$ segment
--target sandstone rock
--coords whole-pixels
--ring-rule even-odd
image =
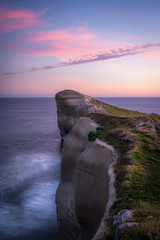
[[[80,227],[77,221],[77,219],[75,213],[75,207],[74,188],[74,183],[70,178],[70,181],[66,181],[61,183],[58,188],[57,191],[56,195],[57,213],[57,218],[58,222],[60,239],[70,240],[74,239],[78,239],[78,237],[80,233]]]
[[[60,236],[60,240],[91,240],[92,238],[95,240],[100,239],[104,234],[110,206],[111,206],[115,196],[113,163],[116,158],[113,147],[97,139],[93,142],[88,142],[88,131],[95,131],[98,126],[93,120],[83,116],[86,114],[97,111],[97,107],[90,102],[91,98],[80,93],[70,90],[66,90],[56,94],[57,109],[58,117],[58,125],[64,140],[61,164],[61,181],[56,194],[57,214]]]
[[[60,240],[73,240],[73,239],[77,240],[80,234],[81,230],[76,216],[75,209],[75,183],[77,160],[79,156],[85,149],[88,142],[88,131],[95,130],[98,125],[88,118],[81,118],[77,123],[72,129],[65,139],[62,152],[61,169],[61,182],[58,188],[56,195],[57,214],[60,236]]]
[[[77,218],[79,223],[81,227],[81,231],[82,237],[80,238],[84,240],[87,239],[91,239],[94,235],[98,228],[105,211],[108,199],[109,187],[109,179],[108,170],[109,166],[113,161],[112,154],[113,148],[107,144],[100,141],[97,139],[93,142],[89,142],[85,150],[79,157],[77,161],[77,165],[75,191],[75,209]]]
[[[61,165],[61,182],[58,188],[56,196],[57,211],[60,234],[60,239],[65,240],[69,240],[73,239],[77,240],[90,240],[96,232],[100,224],[102,218],[105,212],[108,200],[109,190],[110,185],[108,169],[110,165],[115,159],[114,151],[111,146],[97,139],[93,142],[88,142],[88,131],[95,131],[98,125],[90,119],[82,116],[69,133],[64,142]]]
[[[56,99],[57,106],[58,124],[59,130],[60,128],[61,136],[63,136],[69,133],[69,132],[79,119],[82,116],[86,115],[87,113],[94,112],[95,110],[95,106],[89,101],[89,97],[78,92],[71,90],[63,90],[65,91],[58,92],[55,97]]]
[[[98,125],[90,119],[85,117],[82,117],[72,129],[68,135],[65,139],[63,148],[62,152],[61,167],[61,180],[63,181],[68,178],[75,177],[77,164],[77,160],[81,153],[85,150],[86,146],[88,143],[88,132],[91,131],[95,131]]]

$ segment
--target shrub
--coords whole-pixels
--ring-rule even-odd
[[[104,128],[102,127],[98,127],[97,126],[96,131],[104,131]]]
[[[98,130],[96,132],[97,138],[101,133],[103,131]]]
[[[97,137],[97,135],[95,131],[90,131],[88,134],[89,141],[95,141],[95,140]]]
[[[97,137],[104,131],[103,127],[97,127],[96,130]]]
[[[102,127],[97,127],[96,129],[96,133],[95,131],[90,131],[88,134],[89,141],[95,141],[98,136],[104,131],[104,128]]]

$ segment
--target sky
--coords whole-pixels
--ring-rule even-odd
[[[56,92],[66,89],[72,89],[91,96],[108,97],[160,97],[160,0],[136,0],[132,1],[128,0],[87,0],[83,1],[61,0],[29,0],[25,1],[19,0],[0,0],[0,97],[49,97],[54,96]]]

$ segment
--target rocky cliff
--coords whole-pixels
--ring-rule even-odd
[[[89,101],[91,98],[78,92],[71,90],[66,90],[64,91],[58,92],[55,97],[56,99],[57,106],[58,126],[60,130],[61,136],[65,136],[64,135],[69,133],[72,128],[79,119],[82,116],[86,115],[86,114],[91,112],[95,112],[95,106]]]
[[[160,223],[159,218],[160,204],[159,192],[160,152],[160,116],[155,114],[146,114],[119,108],[103,103],[90,97],[71,90],[66,90],[56,94],[58,121],[58,125],[60,129],[61,135],[64,140],[61,163],[61,180],[56,195],[57,213],[60,235],[60,240],[103,240],[107,239],[122,240],[130,240],[159,239],[160,235]],[[93,130],[97,138],[95,141],[88,141],[88,133]],[[102,127],[103,131],[99,134],[97,130],[98,125]]]
[[[110,180],[111,172],[110,168],[115,160],[115,153],[113,147],[97,139],[95,142],[88,141],[88,131],[95,131],[98,126],[91,118],[84,117],[87,113],[95,111],[95,106],[90,102],[88,97],[74,91],[67,90],[59,93],[56,95],[58,118],[58,125],[61,131],[61,135],[68,133],[67,137],[65,139],[62,152],[61,169],[61,182],[57,191],[56,198],[58,221],[60,232],[60,239],[67,240],[74,239],[85,240],[93,238],[97,231],[103,216],[106,211],[107,213],[107,205],[109,199],[110,204],[114,197],[113,185]]]

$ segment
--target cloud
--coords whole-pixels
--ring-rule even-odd
[[[34,31],[28,30],[27,32],[23,32],[23,35],[16,35],[13,41],[8,40],[8,42],[1,40],[0,48],[5,49],[12,50],[16,52],[18,56],[31,56],[29,57],[52,56],[57,58],[62,62],[68,61],[68,59],[74,59],[75,57],[79,58],[83,55],[95,55],[99,52],[108,52],[112,49],[118,50],[120,48],[130,48],[134,45],[129,43],[123,42],[119,42],[114,39],[105,39],[94,31],[88,28],[87,24],[84,25],[73,27],[61,29],[43,30],[40,31],[34,28]]]
[[[103,49],[110,50],[108,49],[123,46],[113,41],[99,39],[97,34],[95,34],[92,30],[88,30],[86,24],[81,26],[73,27],[63,29],[59,29],[47,31],[46,30],[42,31],[39,31],[35,28],[34,31],[28,30],[27,32],[23,30],[23,34],[16,34],[12,40],[8,39],[1,39],[0,46],[1,49],[9,50],[13,50],[19,56],[29,56],[33,57],[48,56],[53,56],[57,58],[61,61],[66,61],[70,58],[72,58],[83,55],[91,54],[95,54],[99,51],[102,51]]]
[[[119,58],[123,57],[128,56],[134,55],[146,52],[149,49],[157,47],[160,47],[160,43],[154,44],[156,43],[145,43],[147,44],[137,45],[136,45],[131,48],[120,48],[117,50],[115,50],[113,49],[108,52],[98,53],[94,55],[92,54],[87,55],[77,58],[66,61],[53,65],[48,65],[41,67],[37,67],[29,69],[25,71],[13,72],[3,73],[6,75],[13,75],[31,72],[54,69],[64,67],[82,64],[86,63],[97,62],[99,61],[112,59]]]
[[[2,6],[0,6],[0,30],[1,34],[12,32],[12,31],[20,29],[24,29],[28,27],[34,26],[41,23],[42,25],[42,20],[40,20],[40,18],[46,11],[46,9],[37,13],[32,11],[21,9],[12,9]]]
[[[95,53],[104,49],[104,46],[115,47],[115,43],[101,40],[96,38],[98,37],[93,31],[89,30],[85,27],[78,26],[74,27],[49,31],[35,31],[24,39],[24,41],[20,41],[23,43],[26,42],[27,48],[21,47],[22,50],[20,54],[22,56],[35,56],[33,57],[42,56],[52,56],[57,57],[61,61],[65,61],[69,58],[74,58],[74,57],[88,54]]]
[[[75,28],[68,28],[60,30],[46,31],[36,33],[36,36],[30,38],[29,41],[32,42],[41,42],[48,41],[59,40],[63,40],[78,41],[87,41],[91,39],[96,36],[94,33],[90,32],[86,28],[81,27],[77,27]]]

